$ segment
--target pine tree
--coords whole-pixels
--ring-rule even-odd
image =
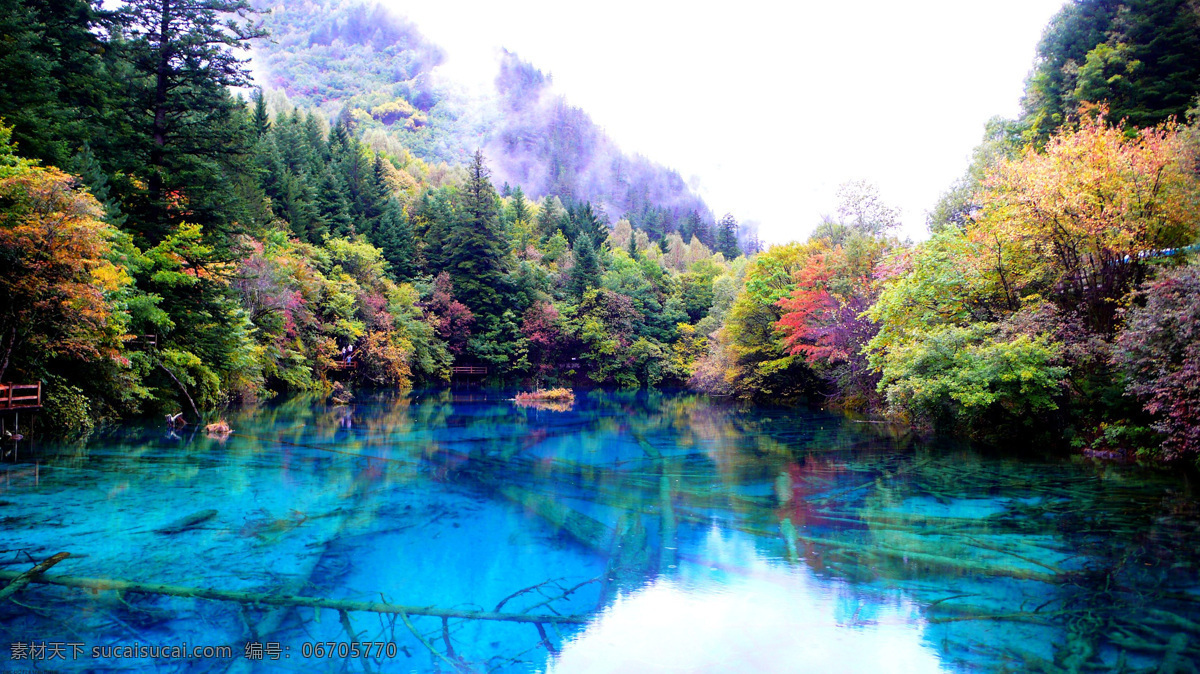
[[[575,263],[570,272],[570,290],[577,299],[582,297],[586,291],[598,287],[601,279],[601,273],[600,262],[590,236],[579,236],[573,248]]]
[[[322,174],[316,197],[316,206],[318,214],[328,232],[333,236],[344,237],[351,237],[355,232],[354,223],[350,213],[350,207],[345,195],[346,189],[336,172],[330,166]]]
[[[316,244],[321,242],[329,232],[318,211],[311,189],[302,177],[285,172],[283,184],[283,195],[280,214],[288,221],[295,236],[303,241]]]
[[[726,213],[718,223],[717,231],[716,251],[722,253],[728,261],[740,256],[741,252],[737,239],[738,231],[738,224],[733,215]]]
[[[12,138],[23,155],[56,166],[67,166],[72,156],[82,143],[90,141],[106,163],[110,164],[109,143],[120,147],[120,139],[111,137],[111,99],[118,92],[111,62],[115,50],[105,50],[101,37],[111,25],[111,16],[96,3],[80,0],[31,1],[27,0],[0,0],[0,118],[12,126]]]
[[[351,137],[346,127],[340,117],[329,132],[328,145],[329,153],[333,161],[340,161],[345,154],[349,151],[351,143]]]
[[[253,127],[257,136],[260,138],[268,132],[272,126],[266,105],[264,96],[261,89],[256,89],[252,95],[252,99],[254,103],[253,122]]]
[[[445,188],[424,190],[411,211],[412,218],[411,223],[418,242],[418,264],[422,262],[432,276],[436,276],[446,270],[446,243],[455,220],[455,214],[449,197]]]
[[[307,174],[309,170],[309,161],[308,150],[304,141],[301,126],[301,120],[298,111],[294,110],[289,114],[281,115],[272,133],[277,147],[285,167],[294,175]]]
[[[285,189],[285,170],[283,160],[272,132],[259,139],[254,150],[254,163],[260,176],[263,190],[270,199],[278,203],[283,200]]]
[[[109,178],[94,155],[89,144],[85,143],[72,159],[72,170],[79,178],[83,184],[103,207],[105,211],[104,221],[115,226],[121,226],[128,217],[121,212],[119,204],[115,198],[110,197]]]
[[[450,274],[460,299],[484,322],[499,315],[503,310],[508,282],[506,276],[506,251],[508,246],[502,234],[499,222],[496,191],[489,181],[489,174],[481,151],[477,151],[468,170],[468,179],[461,192],[457,217],[449,231],[443,249],[445,268]]]
[[[235,57],[234,50],[247,49],[249,40],[266,35],[261,25],[245,20],[254,11],[247,0],[126,0],[119,11],[129,42],[131,61],[153,86],[148,93],[148,105],[133,109],[146,111],[150,145],[148,182],[152,208],[160,218],[168,214],[163,199],[173,173],[178,173],[176,156],[218,149],[225,141],[214,130],[229,114],[233,101],[227,89],[247,85],[250,81],[246,61]]]
[[[557,197],[546,196],[543,200],[536,221],[536,230],[539,237],[543,240],[548,240],[561,230],[561,220],[564,210]]]
[[[586,236],[590,238],[594,248],[600,247],[607,237],[608,233],[607,226],[596,213],[589,201],[581,206],[577,206],[574,211],[574,220],[573,224],[576,236]]]
[[[390,266],[393,276],[399,280],[407,280],[416,275],[415,252],[413,229],[398,199],[392,198],[387,203],[378,225],[368,237],[371,243],[380,249]]]
[[[514,222],[529,222],[529,212],[528,203],[520,186],[518,185],[511,192]]]
[[[330,159],[328,146],[325,137],[323,121],[314,111],[310,111],[305,117],[302,126],[302,134],[306,147],[307,154],[310,164],[310,172],[316,173],[322,170],[324,166],[328,164]]]

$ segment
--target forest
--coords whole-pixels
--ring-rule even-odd
[[[1200,14],[1185,0],[1073,0],[1047,26],[1017,119],[992,119],[969,167],[929,215],[929,238],[917,243],[897,238],[898,214],[868,182],[843,184],[837,207],[805,241],[762,247],[730,213],[716,219],[674,172],[620,152],[583,113],[543,90],[545,75],[509,54],[498,82],[499,106],[481,108],[430,83],[427,72],[442,56],[409,25],[369,5],[289,2],[253,7],[244,0],[128,0],[116,7],[88,0],[0,0],[0,382],[43,382],[46,432],[79,437],[108,420],[182,412],[195,419],[228,404],[290,392],[328,391],[335,378],[362,387],[444,386],[455,366],[485,367],[489,383],[526,387],[683,387],[758,404],[816,404],[985,442],[1040,434],[1092,455],[1192,464],[1200,458],[1200,122]],[[247,52],[253,46],[262,67],[252,73]]]

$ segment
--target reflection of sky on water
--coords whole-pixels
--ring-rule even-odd
[[[808,568],[763,556],[749,536],[712,526],[692,550],[681,550],[677,572],[660,577],[631,593],[618,597],[586,630],[567,643],[548,671],[558,674],[617,672],[868,672],[883,671],[928,672],[943,671],[937,652],[923,642],[923,627],[917,606],[899,596],[868,596],[841,582],[816,578]]]

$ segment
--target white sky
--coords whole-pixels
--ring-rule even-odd
[[[498,48],[507,48],[553,76],[556,88],[593,117],[623,148],[676,169],[698,189],[718,217],[727,210],[743,221],[759,221],[761,238],[772,243],[805,238],[824,213],[833,213],[835,187],[848,180],[864,178],[877,184],[887,202],[903,208],[904,234],[923,239],[926,213],[952,181],[962,174],[990,116],[1014,116],[1042,29],[1064,0],[933,0],[903,3],[892,0],[767,2],[756,0],[736,2],[629,0],[578,3],[567,0],[508,0],[504,2],[384,0],[447,51],[446,76],[490,87],[496,72]]]

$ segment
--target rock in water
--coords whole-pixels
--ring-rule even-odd
[[[214,509],[209,509],[198,512],[171,523],[163,527],[154,530],[155,533],[167,535],[177,534],[195,527],[211,519],[216,516],[218,511]]]

